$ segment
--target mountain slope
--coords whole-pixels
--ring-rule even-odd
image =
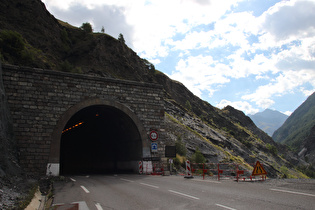
[[[294,155],[288,152],[284,146],[276,144],[268,135],[255,126],[251,119],[242,112],[231,107],[227,107],[221,110],[202,100],[189,91],[182,83],[172,80],[157,70],[147,61],[141,58],[122,42],[106,34],[96,33],[88,33],[78,28],[72,27],[61,21],[56,20],[46,9],[43,3],[38,0],[2,0],[0,4],[0,8],[6,8],[5,12],[0,14],[0,29],[15,30],[23,36],[25,42],[30,49],[35,49],[41,52],[40,60],[28,60],[28,63],[24,63],[20,60],[9,61],[2,57],[3,62],[18,65],[27,65],[33,67],[46,68],[64,71],[72,71],[101,76],[143,82],[159,83],[164,87],[166,109],[167,115],[165,120],[175,127],[180,128],[180,133],[175,129],[169,129],[167,135],[173,140],[169,143],[175,144],[176,136],[184,132],[191,137],[184,140],[188,144],[187,148],[190,152],[187,158],[191,157],[196,148],[202,146],[201,151],[208,161],[224,161],[228,162],[241,161],[248,163],[260,159],[270,170],[270,175],[274,177],[281,174],[280,167],[284,165],[290,167],[298,162]]]
[[[288,116],[278,111],[267,109],[262,112],[259,112],[253,115],[248,115],[253,121],[256,125],[257,127],[264,131],[270,136],[272,136],[275,130],[277,130],[285,121],[288,117]]]
[[[300,151],[304,146],[306,140],[311,133],[311,131],[315,124],[315,92],[308,97],[306,101],[301,104],[291,115],[286,121],[279,129],[275,131],[272,137],[276,141],[290,146],[297,151]]]

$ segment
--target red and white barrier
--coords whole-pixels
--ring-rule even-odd
[[[142,174],[143,172],[143,165],[142,161],[139,161],[138,166],[139,164],[139,174]]]
[[[185,178],[193,178],[191,169],[190,162],[188,159],[186,162],[186,174]]]

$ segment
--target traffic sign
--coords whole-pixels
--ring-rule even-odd
[[[152,141],[156,141],[158,138],[158,133],[155,131],[151,131],[149,135],[149,136]]]
[[[157,143],[151,143],[151,152],[157,152],[158,151],[158,147]]]
[[[263,167],[260,163],[261,162],[257,161],[252,173],[252,176],[263,175],[267,175],[267,173]]]

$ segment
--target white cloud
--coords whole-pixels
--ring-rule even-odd
[[[228,83],[231,80],[224,76],[231,70],[228,66],[223,64],[217,64],[215,68],[211,66],[213,66],[214,62],[212,56],[204,56],[200,55],[193,57],[195,56],[188,57],[186,60],[182,59],[179,61],[176,67],[176,71],[172,72],[170,76],[171,78],[182,82],[186,86],[196,95],[200,97],[202,91],[207,91],[211,96],[211,93],[215,92],[215,87],[212,85]]]
[[[286,112],[281,112],[284,114],[288,116],[289,116],[294,112],[290,111],[284,111]]]
[[[298,40],[306,38],[313,38],[315,34],[315,22],[313,21],[315,18],[315,0],[292,0],[290,1],[282,1],[278,3],[274,6],[268,10],[259,18],[262,25],[259,38],[260,42],[259,44],[256,44],[257,49],[263,49],[267,50],[271,48],[278,47],[288,44],[295,40]]]
[[[295,39],[314,36],[315,32],[315,21],[314,23],[315,15],[315,2],[307,0],[301,1],[283,1],[277,4],[269,10],[264,14],[265,19],[264,28],[278,40],[286,40],[291,38]]]
[[[99,1],[77,1],[67,0],[63,1],[47,0],[42,0],[45,4],[49,5],[49,10],[52,11],[55,17],[71,24],[75,26],[80,27],[83,23],[88,22],[92,25],[94,32],[100,32],[103,25],[105,33],[109,34],[117,39],[120,33],[123,34],[127,44],[132,47],[132,43],[134,31],[134,28],[128,24],[125,14],[125,8],[121,6],[117,5],[103,4]]]
[[[133,7],[128,11],[128,22],[135,28],[134,41],[135,50],[149,59],[151,59],[157,56],[163,57],[168,56],[166,52],[170,50],[170,47],[165,46],[164,42],[169,40],[177,34],[184,34],[190,31],[194,27],[199,25],[212,23],[217,20],[230,9],[231,5],[235,5],[238,1],[230,0],[223,2],[219,0],[205,1],[181,0],[161,0],[157,1],[150,1],[150,4]],[[189,41],[189,46],[194,47],[195,45]],[[196,40],[200,38],[199,36]]]
[[[281,70],[285,71],[289,70],[293,70],[297,71],[307,69],[314,69],[315,65],[315,39],[313,38],[305,38],[307,39],[300,40],[297,44],[297,45],[290,46],[289,49],[281,51],[281,52],[274,56],[278,60],[276,66]]]
[[[246,115],[250,114],[254,114],[260,111],[257,109],[253,108],[251,104],[246,101],[238,101],[232,102],[225,99],[222,99],[217,105],[216,103],[216,107],[220,108],[221,109],[229,105],[235,108],[236,109],[243,111]]]
[[[300,87],[300,91],[307,97],[309,96],[315,92],[315,88],[310,90],[305,89],[304,87]]]
[[[293,71],[288,71],[281,74],[275,78],[273,82],[263,86],[259,86],[254,93],[242,96],[242,100],[248,100],[256,103],[259,107],[264,108],[268,108],[275,103],[271,98],[274,97],[279,97],[296,91],[296,88],[306,83],[310,83],[315,87],[314,80],[315,82],[315,74],[314,70],[304,70],[299,72]]]

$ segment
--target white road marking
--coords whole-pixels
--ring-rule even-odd
[[[288,193],[302,195],[315,197],[315,194],[311,194],[299,192],[285,190],[277,189],[271,189],[269,190],[275,191]]]
[[[193,179],[191,180],[196,181],[205,182],[216,183],[220,183],[218,184],[222,183],[218,181],[207,180]]]
[[[103,209],[99,203],[96,203],[95,205],[97,209],[98,210],[103,210]]]
[[[72,178],[70,178],[71,181],[76,182],[76,180]]]
[[[89,190],[87,190],[84,186],[80,186],[86,193],[90,193]]]
[[[121,180],[129,182],[134,182],[134,181],[122,178],[120,178]]]
[[[168,190],[168,191],[173,193],[176,194],[184,196],[190,198],[198,200],[200,200],[200,198],[196,197],[183,193],[171,190]]]
[[[232,210],[236,210],[236,209],[226,206],[219,204],[214,204],[217,206],[227,209]]]
[[[155,188],[159,188],[160,187],[156,186],[144,183],[140,183],[140,184],[151,187]]]

